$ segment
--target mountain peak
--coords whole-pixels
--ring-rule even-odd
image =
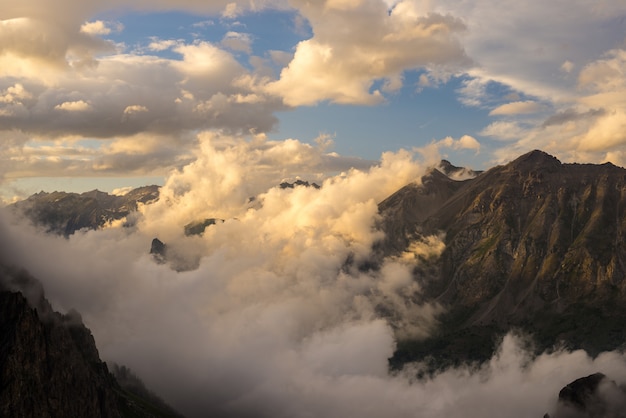
[[[541,150],[534,150],[519,157],[509,164],[514,168],[524,170],[541,169],[539,168],[551,169],[559,167],[561,163],[557,158]]]

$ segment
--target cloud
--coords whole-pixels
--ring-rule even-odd
[[[113,33],[118,33],[122,31],[124,27],[121,23],[117,22],[105,22],[100,20],[96,20],[96,21],[84,23],[80,28],[80,32],[85,33],[91,35],[107,35]]]
[[[622,90],[626,88],[626,50],[616,49],[606,53],[606,58],[594,61],[585,66],[580,72],[578,78],[578,83],[579,87],[591,89],[597,92],[611,92],[617,89]]]
[[[89,103],[82,100],[72,101],[64,102],[55,106],[54,109],[58,110],[62,110],[70,112],[81,112],[91,110],[93,109]]]
[[[352,170],[325,180],[321,189],[299,187],[287,190],[276,187],[281,178],[318,170],[323,161],[320,151],[295,141],[275,142],[258,139],[251,142],[213,135],[204,138],[196,160],[168,178],[158,203],[143,208],[143,216],[134,231],[122,227],[77,234],[66,240],[40,235],[27,227],[2,224],[3,237],[14,237],[22,243],[4,253],[14,262],[23,264],[43,280],[50,298],[57,307],[76,306],[94,332],[103,356],[130,365],[179,407],[190,415],[201,416],[211,409],[242,416],[230,409],[237,398],[248,397],[253,408],[262,406],[262,414],[270,414],[272,406],[255,397],[267,387],[275,397],[274,384],[288,384],[298,364],[308,364],[293,383],[300,386],[308,373],[325,378],[367,375],[386,377],[387,358],[394,348],[390,325],[376,316],[374,307],[380,304],[406,309],[410,294],[418,290],[411,278],[412,263],[392,261],[381,272],[361,273],[357,268],[381,234],[373,228],[379,212],[376,202],[419,175],[421,169],[409,153],[387,154],[379,165],[366,171]],[[182,256],[201,256],[198,270],[180,274],[151,262],[146,245],[157,235]],[[184,238],[183,224],[210,215],[227,219],[216,229],[207,231],[203,237]],[[416,304],[411,326],[422,331],[432,325],[435,309]],[[82,260],[43,274],[44,265],[72,254]],[[32,258],[25,250],[28,244],[37,252],[50,247],[45,256]],[[147,358],[165,367],[147,372]],[[249,410],[244,398],[234,404],[235,409]],[[77,279],[89,271],[93,274],[88,282]],[[259,205],[252,210],[249,198],[256,196]],[[353,356],[355,344],[362,345],[359,357]],[[178,308],[182,295],[192,295]],[[105,268],[115,258],[115,268]]]
[[[234,19],[235,18],[241,13],[241,10],[236,2],[232,2],[227,4],[226,5],[222,13],[222,17],[230,19]]]
[[[129,115],[146,112],[150,111],[149,110],[146,106],[140,105],[129,105],[124,109],[123,113]]]
[[[229,31],[224,36],[221,42],[221,45],[231,50],[235,51],[244,52],[248,54],[252,52],[251,46],[252,42],[252,38],[250,34],[237,32]]]
[[[348,1],[325,3],[307,3],[296,1],[295,5],[312,26],[314,36],[298,44],[292,61],[282,71],[278,80],[267,85],[266,90],[283,98],[284,102],[290,106],[311,105],[321,101],[328,101],[344,104],[374,104],[383,101],[383,92],[371,89],[375,80],[394,81],[396,90],[401,84],[399,76],[405,71],[433,65],[448,65],[458,69],[469,62],[456,36],[466,28],[461,21],[449,15],[423,14],[409,2],[399,2],[390,14],[383,1]],[[344,28],[339,33],[335,28]]]
[[[417,148],[417,150],[425,159],[426,164],[430,166],[437,166],[442,158],[441,154],[441,150],[447,148],[455,150],[474,150],[477,155],[480,151],[480,143],[473,137],[469,135],[463,135],[457,140],[449,136],[440,140],[434,140],[426,146]]]
[[[555,125],[561,125],[579,120],[589,119],[593,119],[603,115],[606,111],[599,109],[593,109],[586,112],[579,112],[572,108],[569,108],[557,113],[552,115],[543,122],[542,127],[547,127]]]
[[[423,173],[423,167],[409,152],[385,153],[381,163],[366,170],[352,170],[323,179],[322,188],[279,189],[275,180],[316,171],[324,150],[294,141],[272,142],[261,137],[250,140],[214,134],[205,135],[193,162],[170,175],[156,204],[142,207],[135,227],[79,232],[68,239],[47,235],[8,216],[6,212],[0,213],[0,261],[21,264],[42,281],[47,295],[57,310],[76,308],[92,331],[104,359],[128,365],[153,389],[187,416],[258,417],[297,416],[328,417],[410,417],[469,417],[527,417],[552,412],[560,389],[574,379],[600,370],[620,383],[626,382],[626,363],[621,353],[604,353],[592,359],[583,352],[558,351],[534,357],[524,351],[525,341],[513,335],[505,337],[497,354],[485,366],[461,366],[418,381],[419,364],[408,365],[404,371],[389,375],[386,361],[394,351],[397,329],[423,336],[436,326],[437,304],[417,303],[421,291],[413,276],[418,256],[386,259],[378,271],[361,272],[357,266],[370,255],[372,243],[381,236],[374,226],[378,215],[377,202]],[[182,256],[199,256],[197,269],[181,273],[153,262],[148,254],[150,241],[157,235]],[[188,221],[214,216],[226,221],[210,226],[201,237],[185,237],[182,228]],[[418,254],[443,250],[442,236],[435,236],[410,250]],[[378,315],[380,305],[408,320],[404,323]],[[460,147],[474,142],[470,139],[446,140],[441,143]]]
[[[526,114],[530,114],[535,113],[541,110],[542,106],[538,103],[534,101],[518,101],[501,105],[494,109],[489,113],[490,116]]]
[[[564,72],[568,74],[572,72],[575,66],[571,61],[567,60],[561,65],[560,69]]]
[[[548,6],[538,1],[518,3],[512,1],[496,2],[460,3],[447,0],[436,4],[435,10],[463,17],[468,29],[463,38],[463,45],[468,55],[479,65],[469,72],[480,79],[499,82],[525,94],[548,100],[572,99],[572,79],[563,76],[560,70],[565,61],[584,65],[596,59],[599,51],[601,53],[623,41],[623,34],[618,29],[616,16],[626,16],[626,5],[619,3],[607,3],[590,9],[586,1],[555,1]],[[536,22],[547,22],[537,26]],[[568,10],[565,17],[563,10]]]
[[[498,121],[492,123],[479,132],[481,136],[487,136],[492,137],[495,139],[507,141],[519,139],[523,138],[526,134],[527,130],[522,127],[519,123],[510,121]]]
[[[181,45],[181,42],[176,40],[163,40],[155,38],[147,47],[149,50],[158,52],[163,51],[177,47]]]
[[[580,70],[577,78],[578,96],[562,103],[555,113],[548,116],[541,122],[537,121],[534,126],[527,123],[524,129],[516,129],[522,125],[516,122],[495,122],[483,130],[481,134],[508,139],[517,139],[515,146],[505,150],[499,150],[495,153],[505,160],[513,157],[517,153],[539,148],[558,156],[563,161],[582,161],[605,162],[609,157],[620,161],[621,149],[626,143],[626,87],[626,50],[616,49],[605,52],[601,58],[591,61]]]

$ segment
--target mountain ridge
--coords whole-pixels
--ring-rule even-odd
[[[139,204],[148,204],[155,201],[159,198],[159,186],[150,185],[136,188],[121,196],[109,194],[98,190],[94,190],[82,193],[52,192],[40,192],[8,206],[13,212],[24,216],[37,226],[45,228],[49,232],[67,237],[81,229],[89,229],[93,230],[101,228],[110,222],[123,219],[138,208]]]

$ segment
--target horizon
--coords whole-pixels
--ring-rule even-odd
[[[102,1],[86,4],[76,0],[63,0],[52,7],[42,0],[28,0],[0,7],[5,17],[0,23],[0,199],[6,203],[41,190],[85,191],[97,188],[104,191],[155,183],[162,185],[171,174],[192,163],[206,133],[219,133],[230,141],[246,141],[262,148],[278,143],[315,148],[334,160],[332,166],[318,166],[319,179],[354,167],[364,169],[379,162],[385,152],[410,151],[417,158],[446,158],[456,165],[480,170],[508,161],[532,149],[542,149],[562,161],[625,164],[626,128],[626,5],[620,2],[559,1],[550,3],[480,2],[475,4],[444,1],[339,0],[311,3],[295,0],[180,2],[143,0],[130,6],[119,0]]]

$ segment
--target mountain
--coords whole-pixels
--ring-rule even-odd
[[[13,210],[24,215],[36,225],[44,227],[46,231],[61,235],[68,236],[81,229],[99,229],[111,221],[123,219],[132,212],[137,210],[138,204],[148,204],[157,200],[159,196],[159,186],[152,185],[134,189],[122,196],[112,195],[96,190],[80,194],[55,191],[51,193],[41,192],[35,194],[24,200],[15,203],[10,206]]]
[[[445,250],[429,269],[416,270],[416,278],[423,286],[425,298],[441,304],[446,310],[436,335],[427,340],[401,341],[390,364],[400,366],[407,361],[423,359],[436,353],[435,367],[463,361],[480,361],[491,357],[500,336],[514,329],[533,335],[538,352],[564,343],[568,348],[582,348],[591,354],[622,347],[626,338],[626,208],[626,170],[610,164],[564,164],[542,151],[533,151],[506,165],[492,168],[472,179],[457,182],[434,170],[422,178],[422,185],[409,184],[379,204],[386,239],[377,245],[378,254],[389,255],[408,250],[410,242],[431,234],[445,232]]]
[[[11,417],[179,417],[175,412],[134,380],[132,385],[121,386],[100,359],[92,334],[83,324],[80,316],[75,310],[65,315],[54,312],[45,298],[41,284],[22,270],[0,264],[0,416]],[[126,369],[125,376],[130,375]]]

